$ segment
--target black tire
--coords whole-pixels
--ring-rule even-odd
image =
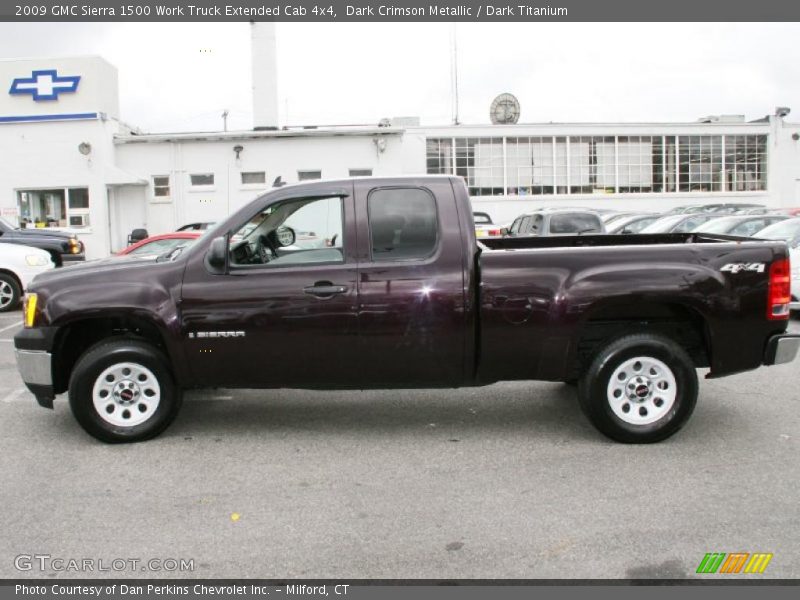
[[[654,443],[672,436],[686,423],[695,408],[698,392],[698,381],[695,367],[690,357],[683,348],[669,338],[655,334],[641,333],[619,338],[600,348],[589,368],[579,382],[578,397],[583,412],[596,428],[611,439],[625,443]],[[671,385],[664,380],[652,381],[645,376],[646,384],[637,384],[633,378],[637,372],[625,373],[629,364],[632,371],[637,363],[642,368],[638,361],[630,362],[639,357],[659,361],[668,368],[675,382],[674,400],[671,406],[660,397]],[[663,415],[652,423],[636,424],[637,416],[642,414],[641,419],[653,418],[662,411]],[[618,370],[615,381],[621,381],[617,386],[610,386],[612,376]],[[612,399],[622,415],[627,421],[620,417],[612,406]],[[649,394],[641,399],[637,394],[641,388],[642,395]],[[659,384],[664,386],[664,392],[658,392]],[[631,394],[632,400],[627,400],[627,393]],[[648,407],[653,411],[648,418]],[[616,401],[611,397],[618,394]],[[635,386],[628,391],[631,383]]]
[[[6,273],[0,273],[0,313],[15,310],[18,306],[22,295],[21,286],[14,276]],[[8,295],[10,292],[10,298]]]
[[[181,390],[175,385],[166,355],[152,345],[142,341],[124,338],[99,343],[87,350],[77,362],[71,376],[69,386],[69,403],[74,416],[86,432],[103,442],[112,443],[125,443],[143,441],[155,437],[164,431],[176,417],[182,402]],[[130,426],[124,426],[110,422],[95,408],[94,395],[95,384],[102,386],[111,385],[97,379],[107,370],[123,363],[144,367],[155,380],[158,386],[149,383],[150,377],[143,374],[145,383],[141,385],[141,396],[137,387],[136,395],[144,402],[144,395],[154,388],[158,390],[159,399],[157,405],[143,422]],[[127,412],[129,417],[140,418],[133,405],[141,400],[131,400],[134,404],[122,406],[120,398],[115,401],[112,394],[107,402],[116,405],[110,408],[112,412],[119,408],[120,418]],[[119,385],[129,385],[129,381],[120,379]],[[135,404],[140,408],[145,404]]]

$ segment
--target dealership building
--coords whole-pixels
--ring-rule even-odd
[[[464,177],[476,210],[487,212],[499,223],[537,207],[554,205],[662,211],[684,204],[704,202],[753,202],[775,207],[800,206],[800,124],[788,123],[785,108],[754,122],[735,115],[710,116],[686,123],[551,123],[424,126],[414,117],[390,118],[371,125],[338,127],[283,127],[278,123],[274,29],[268,24],[254,24],[253,28],[253,130],[183,133],[146,133],[120,120],[117,70],[99,56],[0,60],[0,215],[25,227],[54,227],[76,231],[86,244],[88,258],[102,257],[125,246],[130,231],[143,227],[151,234],[171,231],[186,223],[218,221],[270,188],[276,177],[288,182],[370,175],[452,174]]]

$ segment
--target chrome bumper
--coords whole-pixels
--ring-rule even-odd
[[[29,385],[42,386],[52,386],[51,354],[47,352],[43,351],[22,350],[16,349],[15,352],[18,369],[21,376],[24,382]]]
[[[763,364],[768,365],[782,364],[792,362],[800,349],[800,335],[786,334],[774,335],[768,340]]]

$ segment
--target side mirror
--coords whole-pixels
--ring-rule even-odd
[[[227,253],[228,243],[227,236],[221,236],[212,240],[205,257],[206,266],[211,272],[219,274],[225,272],[227,264]]]

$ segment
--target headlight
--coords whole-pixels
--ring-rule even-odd
[[[32,267],[41,266],[46,266],[49,262],[49,258],[39,255],[27,255],[25,258],[27,264]]]
[[[77,254],[81,252],[82,248],[82,243],[76,239],[72,238],[68,240],[69,250],[70,254]]]
[[[35,293],[27,293],[24,298],[23,310],[24,320],[24,325],[26,328],[30,328],[34,326],[35,319],[38,300],[38,295]]]

